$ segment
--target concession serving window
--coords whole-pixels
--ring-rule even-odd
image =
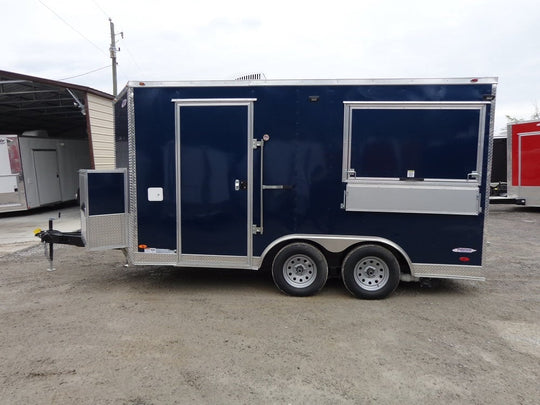
[[[354,102],[344,102],[344,139],[342,180],[346,183],[344,208],[349,211],[362,211],[476,215],[481,211],[479,202],[485,121],[486,103],[436,102]]]

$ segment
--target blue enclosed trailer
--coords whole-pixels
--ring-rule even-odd
[[[459,79],[412,79],[275,81],[129,82],[115,104],[117,171],[85,171],[81,173],[83,240],[89,249],[124,248],[130,264],[255,269],[269,267],[278,288],[291,295],[311,295],[324,286],[330,270],[338,270],[349,292],[360,298],[381,298],[393,292],[400,280],[411,281],[435,278],[483,280],[484,229],[487,212],[496,78],[467,78]]]

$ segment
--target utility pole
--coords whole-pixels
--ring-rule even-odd
[[[116,42],[115,37],[114,24],[111,18],[109,18],[110,26],[111,43],[110,46],[110,57],[112,61],[112,69],[113,91],[113,96],[116,97],[117,95],[117,71],[116,52],[120,50],[116,48]],[[123,37],[123,32],[119,34]]]

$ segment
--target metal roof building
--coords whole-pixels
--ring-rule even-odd
[[[87,139],[90,155],[91,167],[98,169],[109,169],[115,167],[114,120],[112,101],[114,97],[109,94],[90,88],[78,85],[0,70],[0,134],[22,134],[28,131],[46,131],[48,137],[54,138],[77,139]]]

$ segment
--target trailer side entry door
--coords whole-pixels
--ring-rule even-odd
[[[484,103],[422,102],[344,102],[344,133],[343,180],[347,185],[344,204],[347,211],[397,212],[466,215],[478,215],[481,209],[479,187],[481,183],[482,149],[486,116]]]
[[[178,225],[178,262],[183,264],[194,263],[205,263],[210,266],[214,262],[226,263],[232,267],[249,265],[252,256],[251,237],[252,209],[251,211],[252,177],[250,168],[252,164],[252,149],[250,141],[252,137],[252,99],[184,99],[174,100],[176,104],[177,158],[177,212],[179,220]]]
[[[531,132],[518,133],[519,145],[517,153],[519,154],[518,163],[519,161],[518,178],[518,182],[519,186],[529,187],[532,186],[540,186],[540,131]]]

